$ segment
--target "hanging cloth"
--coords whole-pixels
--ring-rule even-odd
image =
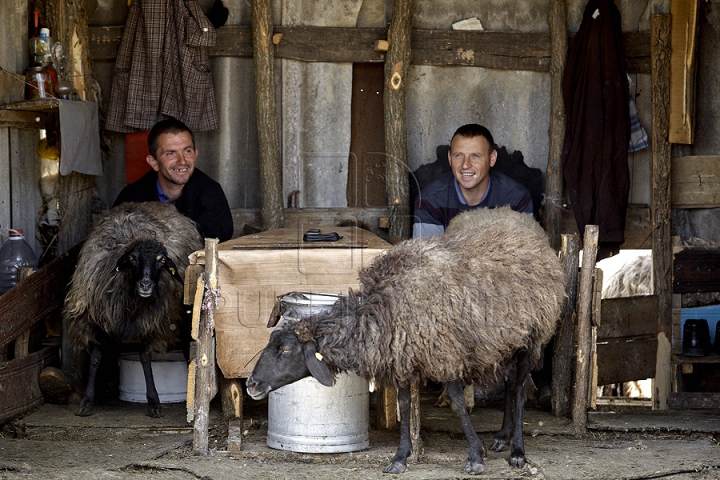
[[[106,130],[122,132],[133,132],[151,129],[157,121],[170,117],[183,121],[192,131],[202,131],[215,129],[219,123],[207,48],[215,44],[216,34],[212,24],[203,13],[196,0],[134,0],[130,6],[117,57],[106,124]]]
[[[564,180],[579,231],[582,236],[586,225],[599,225],[599,249],[616,250],[624,241],[624,232],[629,189],[628,149],[630,130],[628,83],[626,73],[620,13],[612,0],[590,0],[586,7],[580,28],[572,42],[562,83],[567,123],[562,162]]]
[[[633,91],[633,83],[628,74],[629,89],[630,93],[629,100],[630,130],[630,137],[629,141],[628,152],[632,153],[643,149],[649,146],[647,133],[640,122],[638,109],[637,108]]]

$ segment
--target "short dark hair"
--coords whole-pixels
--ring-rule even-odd
[[[457,136],[465,138],[473,138],[478,136],[482,136],[487,140],[490,145],[490,152],[497,149],[492,135],[489,130],[485,127],[481,125],[477,124],[467,124],[458,128],[453,135],[451,139],[451,144],[453,139]]]
[[[195,145],[194,135],[188,126],[181,121],[174,118],[170,118],[159,121],[155,124],[150,131],[148,137],[148,147],[150,155],[155,159],[158,147],[158,139],[160,135],[167,133],[178,134],[184,132],[190,133],[191,138],[194,149]]]

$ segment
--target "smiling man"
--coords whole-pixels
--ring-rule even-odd
[[[233,232],[233,221],[228,202],[221,185],[194,166],[199,155],[195,145],[193,132],[182,122],[171,118],[156,123],[148,135],[149,154],[146,159],[152,169],[139,180],[125,187],[118,196],[113,206],[126,202],[144,202],[157,201],[173,203],[180,212],[196,222],[199,232],[206,238],[218,238],[221,242],[231,239]]]
[[[415,216],[413,230],[413,237],[423,237],[443,233],[453,217],[462,212],[478,208],[493,208],[509,205],[513,210],[533,214],[533,204],[530,192],[525,186],[502,173],[491,170],[497,159],[497,151],[491,134],[486,127],[475,124],[468,124],[457,129],[452,138],[448,158],[451,171],[442,176],[422,190],[415,204]]]

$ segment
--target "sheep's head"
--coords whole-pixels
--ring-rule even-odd
[[[132,242],[126,246],[123,254],[116,264],[116,271],[129,271],[137,294],[144,298],[150,297],[154,292],[163,270],[167,271],[182,283],[182,280],[173,261],[168,256],[167,251],[163,244],[153,239],[140,239]]]
[[[326,386],[331,386],[335,383],[335,379],[317,349],[317,344],[311,332],[309,322],[302,320],[297,321],[285,321],[273,332],[267,345],[263,350],[246,384],[248,393],[253,399],[262,399],[271,391],[294,382],[311,375],[322,384]]]

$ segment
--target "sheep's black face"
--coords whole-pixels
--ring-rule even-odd
[[[310,375],[305,358],[304,348],[294,333],[286,328],[284,323],[272,333],[268,344],[263,351],[246,383],[248,394],[255,400],[264,398],[271,391],[294,382]]]
[[[139,240],[129,245],[126,251],[117,263],[117,270],[123,270],[128,269],[130,270],[137,295],[143,298],[147,298],[153,295],[163,269],[167,269],[175,276],[175,264],[168,258],[166,248],[160,242],[153,240]]]

